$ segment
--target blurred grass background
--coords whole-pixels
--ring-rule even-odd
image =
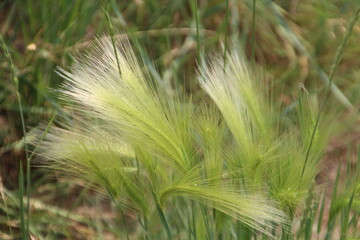
[[[252,19],[253,0],[229,0],[228,12],[226,1],[214,0],[197,0],[197,12],[194,0],[130,0],[124,1],[54,0],[1,0],[0,5],[0,32],[4,39],[13,61],[18,79],[26,127],[28,132],[42,123],[47,123],[55,111],[63,117],[68,113],[61,109],[61,104],[52,90],[60,85],[62,81],[55,71],[57,66],[67,69],[71,66],[72,58],[85,51],[95,37],[108,32],[104,9],[108,12],[111,22],[118,31],[128,33],[135,49],[155,78],[160,78],[169,92],[174,87],[192,96],[195,101],[203,95],[195,79],[198,52],[207,53],[221,51],[224,42],[236,41],[249,58],[251,54]],[[360,3],[356,0],[256,0],[255,43],[255,57],[256,67],[263,70],[268,84],[283,85],[283,93],[277,98],[291,109],[297,99],[293,96],[302,82],[308,91],[322,94],[336,51],[346,30],[347,25]],[[111,206],[98,194],[79,187],[77,183],[64,181],[55,175],[45,174],[36,165],[40,164],[35,160],[32,167],[31,192],[31,231],[36,239],[116,239],[121,236],[120,219]],[[11,239],[19,233],[18,207],[15,200],[18,193],[18,177],[20,160],[26,165],[20,115],[9,63],[2,51],[0,57],[0,166],[1,188],[0,239]],[[327,105],[329,109],[338,106],[344,114],[339,116],[340,128],[330,143],[326,160],[326,174],[319,175],[319,182],[325,182],[325,175],[334,180],[339,162],[354,164],[360,137],[359,117],[360,97],[360,25],[356,24],[352,35],[334,79],[335,86]],[[199,23],[199,50],[197,46],[196,15]],[[137,220],[129,213],[126,217],[131,226]],[[228,13],[228,25],[224,19]]]

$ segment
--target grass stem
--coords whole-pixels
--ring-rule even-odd
[[[0,33],[0,40],[1,48],[3,49],[5,57],[6,57],[9,62],[13,81],[14,81],[16,94],[17,98],[20,115],[21,120],[23,137],[25,147],[26,163],[27,161],[26,170],[26,179],[27,181],[26,186],[27,204],[26,213],[27,217],[26,222],[26,235],[28,236],[29,225],[30,219],[30,173],[31,175],[30,166],[30,161],[26,136],[26,133],[24,117],[22,107],[21,101],[21,97],[19,91],[19,84],[12,58],[5,42],[2,35]],[[20,180],[24,181],[23,176]],[[22,169],[21,170],[20,174],[23,174]],[[21,199],[21,203],[23,201],[22,197]],[[20,161],[20,166],[22,167],[21,163]],[[22,214],[24,214],[23,211]]]
[[[23,240],[27,240],[28,238],[27,229],[25,225],[25,216],[24,200],[23,195],[24,197],[24,183],[23,170],[21,160],[20,162],[19,181],[19,198],[20,216],[20,223],[21,229],[20,227],[21,235],[21,239]]]
[[[251,49],[251,61],[254,66],[255,62],[255,29],[256,13],[256,0],[253,0],[252,18],[252,35],[251,44],[252,42]]]
[[[334,61],[330,71],[329,78],[329,82],[326,87],[325,91],[325,95],[321,103],[319,110],[314,127],[312,131],[310,142],[308,147],[307,150],[305,159],[301,174],[299,187],[300,186],[306,167],[315,136],[316,131],[318,127],[318,125],[320,121],[321,115],[324,109],[332,84],[334,75],[337,69],[342,56],[344,52],[345,47],[347,44],[351,35],[353,29],[359,17],[360,11],[360,7],[358,7],[354,15],[350,21],[346,32],[339,47],[336,52]]]
[[[165,215],[159,203],[156,203],[156,207],[161,221],[163,226],[164,226],[166,232],[169,240],[173,240],[170,228],[165,216]]]
[[[196,223],[195,208],[195,204],[193,200],[191,200],[191,214],[192,220],[193,236],[194,240],[198,239],[197,238],[196,229]]]
[[[198,9],[198,5],[197,0],[194,0],[194,10],[196,25],[196,32],[197,48],[197,56],[199,59],[200,55],[200,43],[199,26],[199,22]]]
[[[153,197],[156,207],[158,214],[162,224],[165,229],[168,239],[171,240],[173,239],[172,236],[171,230],[165,215],[161,207],[158,199],[155,193],[156,192],[152,192]]]
[[[108,0],[105,8],[103,8],[103,11],[106,18],[109,31],[110,35],[110,37],[111,41],[115,56],[117,64],[118,70],[120,76],[121,78],[121,71],[119,59],[114,37],[115,33],[114,28],[110,20],[110,18],[108,12],[108,6],[109,0]]]
[[[229,19],[228,21],[229,17],[229,0],[226,0],[226,6],[225,23],[225,31],[224,48],[223,58],[224,66],[224,71],[226,67],[226,58],[228,45],[227,41],[228,43],[227,37],[228,39],[228,25]]]
[[[212,229],[211,231],[210,224],[211,224],[207,216],[206,210],[204,205],[202,204],[200,204],[200,207],[204,222],[208,236],[209,239],[212,240],[214,239],[214,235]]]
[[[144,223],[145,235],[145,240],[148,240],[149,239],[148,234],[148,224],[146,216],[144,214],[143,219]]]
[[[120,206],[119,205],[119,209],[121,216],[124,228],[126,237],[127,240],[129,240],[129,236],[127,227],[126,220],[124,212]]]

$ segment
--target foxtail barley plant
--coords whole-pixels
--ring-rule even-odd
[[[84,184],[108,195],[110,199],[124,211],[133,211],[139,218],[142,224],[151,221],[162,225],[167,238],[215,239],[219,236],[231,238],[237,234],[234,226],[240,225],[254,236],[273,237],[281,228],[285,236],[290,230],[290,225],[296,210],[302,207],[321,165],[321,159],[328,134],[320,123],[312,140],[312,149],[307,157],[306,152],[311,140],[317,113],[317,103],[307,92],[299,90],[299,105],[296,113],[285,116],[281,115],[282,110],[260,75],[250,68],[241,54],[231,49],[226,54],[226,65],[224,66],[224,54],[204,57],[199,68],[197,77],[201,86],[212,100],[197,104],[181,94],[170,96],[136,58],[126,37],[117,40],[105,37],[100,39],[86,56],[76,60],[70,71],[59,69],[59,73],[66,81],[59,93],[73,113],[71,121],[59,123],[49,131],[40,147],[40,154],[48,160],[46,166],[67,176],[82,180]],[[144,229],[146,238],[156,233],[156,229]],[[176,222],[171,221],[175,216],[187,216]]]

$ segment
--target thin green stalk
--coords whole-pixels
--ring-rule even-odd
[[[322,224],[323,220],[323,217],[325,205],[325,201],[326,197],[325,192],[321,195],[323,196],[322,199],[320,210],[319,216],[318,219],[317,229],[317,233],[320,233],[321,231]]]
[[[188,239],[191,240],[192,238],[192,222],[191,205],[191,200],[190,200],[186,203],[189,203],[185,206],[187,206],[187,227]]]
[[[162,209],[158,203],[156,203],[156,207],[161,221],[163,226],[164,226],[166,232],[169,240],[172,240],[172,236],[170,228],[165,216],[165,215]]]
[[[316,131],[317,130],[321,115],[324,109],[325,104],[327,100],[332,83],[335,72],[337,69],[342,56],[344,52],[345,47],[347,44],[351,35],[353,29],[359,17],[360,10],[359,6],[356,11],[354,16],[352,18],[349,23],[349,25],[340,45],[336,52],[333,65],[332,65],[329,76],[329,82],[326,87],[325,91],[325,95],[321,103],[315,124],[311,135],[311,139],[307,150],[305,159],[301,174],[299,187],[300,186],[306,167],[309,157],[310,153],[313,143]]]
[[[45,137],[50,129],[50,127],[51,127],[54,120],[57,115],[57,112],[55,112],[51,118],[46,128],[42,134],[39,140],[39,143],[37,144],[32,152],[29,157],[29,161],[31,161],[32,158],[36,152],[37,149],[40,144],[40,143]]]
[[[216,209],[214,208],[212,208],[212,217],[213,217],[212,219],[214,223],[214,230],[213,232],[215,237],[219,235],[217,234],[216,219],[217,218]],[[217,239],[220,240],[219,236]]]
[[[108,186],[110,186],[109,181],[107,178],[103,177],[103,180],[106,184],[106,189],[111,199],[116,206],[119,210],[122,218],[123,224],[123,225],[125,232],[127,240],[129,240],[128,232],[127,227],[126,221],[125,220],[125,216],[119,203],[116,199],[111,190]],[[97,168],[96,165],[95,168]]]
[[[356,23],[359,18],[360,10],[360,5],[356,10],[354,15],[350,21],[348,26],[347,31],[344,36],[342,41],[335,55],[335,59],[330,71],[329,78],[330,82],[331,82],[338,67],[342,56],[347,45],[351,35],[354,27]],[[328,88],[330,88],[331,83],[329,83]]]
[[[27,231],[29,231],[30,213],[30,173],[31,175],[30,166],[30,159],[28,155],[28,149],[26,137],[25,123],[23,115],[22,110],[21,100],[19,92],[17,91],[18,100],[19,104],[20,115],[22,124],[22,132],[23,130],[25,149],[27,162],[26,171],[26,182],[27,180],[26,186],[27,204],[27,215],[26,226]]]
[[[153,196],[157,211],[160,218],[162,224],[165,229],[167,235],[169,240],[173,240],[171,230],[166,218],[166,217],[162,209],[155,193],[153,191]]]
[[[147,220],[145,215],[143,215],[143,223],[140,216],[139,218],[138,216],[138,221],[144,232],[144,239],[147,240],[149,239],[148,226]]]
[[[251,59],[253,66],[255,63],[255,28],[256,12],[256,0],[253,0],[252,18],[252,36],[251,43],[252,41],[251,50]]]
[[[237,220],[236,223],[236,239],[238,240],[241,233],[241,224],[239,220]]]
[[[285,227],[281,227],[283,235],[282,233],[282,235],[281,239],[284,240],[290,240],[291,238],[291,232],[286,229]]]
[[[358,224],[359,216],[358,218],[357,214],[354,214],[350,221],[349,222],[349,227],[352,227],[353,229],[352,235],[354,236],[358,236],[357,232]]]
[[[350,198],[349,202],[347,206],[343,212],[343,220],[341,224],[341,229],[340,240],[344,240],[347,239],[347,235],[349,224],[349,218],[352,205],[355,193],[356,188],[355,187]]]
[[[315,199],[315,203],[312,204],[312,207],[309,215],[305,223],[305,240],[311,240],[312,234],[312,230],[314,222],[315,215],[317,211],[319,206],[319,202],[316,200]]]
[[[249,226],[244,225],[241,221],[236,221],[238,222],[237,226],[238,228],[238,232],[237,239],[242,240],[246,240],[251,239],[253,235],[251,230],[247,227]]]
[[[174,209],[177,216],[175,217],[179,220],[176,221],[181,224],[176,224],[178,231],[179,235],[181,231],[179,226],[181,226],[185,227],[184,229],[188,228],[187,229],[191,228],[190,225],[191,224],[187,224],[185,218],[186,212],[184,215],[184,211],[180,210],[180,208],[183,208],[182,201],[176,201],[175,206],[174,204]],[[190,233],[190,238],[188,239],[191,239],[191,235]]]
[[[129,240],[129,236],[126,222],[125,215],[122,209],[122,208],[119,207],[120,213],[121,215],[124,228],[126,237],[127,240]]]
[[[334,206],[336,199],[337,195],[337,191],[339,180],[341,165],[339,165],[335,181],[333,185],[332,197],[331,200],[329,217],[327,225],[327,232],[325,238],[325,240],[329,240],[331,237],[334,226],[334,225],[336,218],[336,213],[334,210]]]
[[[229,0],[226,0],[226,6],[225,23],[225,31],[224,48],[223,58],[224,66],[224,71],[226,67],[226,57],[228,44],[227,41],[228,43],[227,37],[228,39],[228,30],[229,8]]]
[[[28,147],[26,137],[26,133],[25,124],[22,107],[21,100],[21,98],[18,87],[19,85],[18,79],[16,74],[15,67],[13,63],[12,58],[5,42],[2,35],[0,33],[0,43],[2,48],[4,52],[4,54],[8,61],[9,61],[12,78],[15,84],[15,89],[18,103],[21,121],[22,127],[23,136],[25,148],[25,151],[27,163],[26,169],[27,187],[26,191],[27,195],[27,207],[26,211],[27,213],[26,228],[27,234],[25,235],[28,235],[30,216],[30,160],[28,154]]]
[[[148,234],[148,225],[147,220],[145,214],[143,217],[144,224],[145,234],[145,240],[148,240],[149,239]]]
[[[206,214],[205,208],[203,204],[200,204],[200,207],[204,222],[207,232],[209,239],[212,240],[214,239],[214,235],[212,230],[211,232],[210,226],[210,222]]]
[[[198,239],[197,238],[196,231],[196,225],[195,210],[195,205],[193,200],[191,200],[191,210],[192,220],[193,230],[193,234],[194,240]]]
[[[24,211],[25,213],[24,204],[24,197],[23,199],[24,193],[24,183],[23,170],[21,161],[20,162],[19,182],[19,198],[20,214],[21,238],[23,240],[27,240],[28,238],[27,230],[25,224],[25,220]]]
[[[194,0],[194,10],[196,25],[196,32],[197,48],[197,57],[200,57],[200,44],[199,27],[198,10],[198,5],[197,0]]]
[[[106,8],[103,8],[103,11],[105,15],[107,22],[108,27],[109,29],[110,37],[112,45],[114,51],[117,64],[118,70],[120,76],[121,78],[121,72],[120,63],[119,61],[117,49],[115,43],[114,37],[115,33],[114,32],[114,28],[110,20],[110,18],[108,12],[108,6],[109,0],[106,3]]]
[[[315,204],[314,203],[314,190],[315,186],[313,183],[309,189],[307,198],[305,202],[305,209],[303,210],[302,217],[300,223],[300,227],[297,233],[298,238],[304,238],[305,240],[309,237],[307,233],[308,233],[309,228],[312,227],[312,223],[311,223],[313,216],[314,208]],[[291,222],[293,219],[293,217],[291,217]]]

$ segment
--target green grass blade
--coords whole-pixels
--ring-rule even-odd
[[[348,188],[349,188],[351,184],[355,179],[356,182],[356,180],[351,174],[351,155],[350,157],[351,153],[351,146],[348,146],[347,150],[346,161],[346,180],[345,187]]]
[[[129,240],[129,236],[128,229],[125,216],[124,212],[121,207],[122,206],[118,206],[121,216],[122,220],[122,222],[124,229],[126,237],[127,240]]]
[[[203,219],[206,229],[208,238],[211,240],[215,239],[214,238],[214,235],[210,225],[211,225],[209,218],[207,216],[206,210],[204,205],[202,204],[200,204],[200,207]]]
[[[29,157],[29,158],[31,162],[32,157],[35,155],[36,151],[38,148],[41,142],[42,141],[43,141],[50,129],[57,115],[57,112],[55,112],[51,118],[49,122],[39,139],[39,143],[36,145],[34,149],[31,153]]]
[[[252,13],[252,30],[251,47],[251,61],[254,67],[255,61],[255,29],[256,11],[256,0],[253,0]]]
[[[322,200],[320,208],[319,216],[318,218],[317,233],[320,233],[321,231],[322,226],[323,222],[323,217],[324,213],[325,203],[326,198],[325,191],[322,195]]]
[[[228,41],[227,37],[228,39],[228,31],[229,15],[229,0],[226,0],[226,5],[225,22],[225,31],[224,48],[223,58],[224,66],[224,71],[226,67],[227,55]]]
[[[199,16],[198,9],[198,3],[197,1],[199,0],[193,0],[194,4],[194,12],[196,24],[196,34],[197,50],[197,56],[199,59],[200,61],[200,43],[199,26],[199,18],[198,14]]]
[[[319,206],[319,203],[316,199],[315,201],[317,202],[313,203],[313,206],[311,210],[310,215],[306,221],[305,232],[305,240],[311,240],[312,236],[312,232],[315,216]]]
[[[172,234],[170,228],[170,227],[166,219],[166,217],[162,209],[158,203],[156,203],[156,207],[158,212],[158,214],[162,223],[164,227],[169,240],[170,240],[174,239],[172,238]]]
[[[359,216],[356,214],[355,213],[349,222],[349,227],[353,227],[353,236],[356,236],[358,228],[358,226]]]
[[[337,70],[339,63],[344,52],[345,47],[347,44],[352,33],[352,31],[359,17],[360,11],[360,7],[358,7],[352,19],[350,20],[349,25],[340,45],[337,50],[336,54],[335,55],[335,59],[330,71],[329,78],[329,82],[326,87],[325,91],[325,95],[323,99],[322,100],[316,120],[314,127],[312,131],[311,139],[309,145],[307,149],[305,160],[302,171],[301,178],[303,177],[304,173],[309,157],[315,136],[316,131],[317,131],[321,116],[327,101],[328,96],[333,82],[333,78],[336,70]]]
[[[348,43],[354,27],[359,18],[360,10],[360,5],[355,11],[354,15],[349,22],[346,33],[345,34],[340,45],[337,50],[335,56],[333,64],[332,64],[330,72],[329,77],[330,82],[328,88],[330,88],[334,75],[336,71],[337,70],[346,46],[347,46]]]
[[[193,200],[189,200],[191,201],[191,214],[193,233],[193,239],[196,240],[197,240],[196,227],[196,219],[195,208],[195,204]]]
[[[341,169],[341,165],[339,165],[339,166],[335,181],[333,185],[332,197],[331,200],[329,217],[327,227],[327,232],[325,238],[325,240],[327,240],[331,239],[331,237],[335,222],[336,218],[336,214],[337,215],[334,208],[337,195],[337,190],[339,182],[340,171]]]
[[[145,236],[145,240],[148,240],[149,239],[148,226],[148,222],[146,217],[144,214],[143,218],[144,224]]]
[[[140,217],[138,217],[138,221],[143,231],[143,235],[145,240],[149,240],[149,236],[148,225],[147,219],[145,215],[143,215],[143,219],[142,221]]]
[[[169,225],[165,215],[160,205],[160,203],[155,193],[153,191],[152,193],[154,202],[155,202],[156,207],[159,217],[164,228],[166,232],[168,239],[171,240],[173,239],[173,236]]]
[[[25,221],[25,214],[26,210],[24,206],[24,180],[22,164],[20,161],[19,181],[19,197],[20,215],[20,223],[21,235],[21,239],[24,240],[28,239],[28,232],[26,228]]]
[[[347,206],[343,211],[342,214],[343,212],[341,227],[341,231],[340,240],[344,240],[347,239],[348,228],[349,224],[349,218],[352,205],[355,194],[355,189],[354,189],[351,196],[349,200],[349,202]]]
[[[115,40],[114,37],[115,33],[113,25],[111,22],[110,17],[108,11],[109,0],[107,0],[105,9],[104,7],[103,10],[103,11],[107,21],[107,25],[109,30],[110,36],[111,41],[113,49],[115,56],[118,69],[118,72],[121,78],[121,71],[119,59],[118,52],[115,44]]]
[[[254,235],[249,227],[240,222],[238,222],[237,227],[238,228],[237,231],[237,239],[240,240],[246,240],[251,239],[253,235]]]

